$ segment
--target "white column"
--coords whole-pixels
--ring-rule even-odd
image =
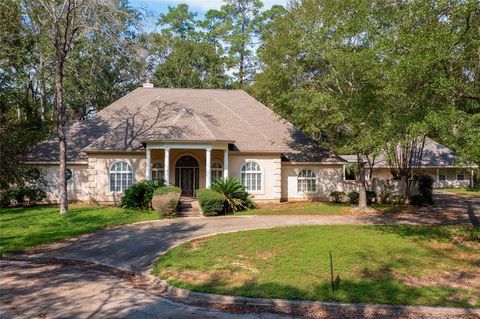
[[[471,170],[470,183],[470,187],[473,188],[475,187],[474,182],[474,170]]]
[[[147,148],[146,151],[146,180],[150,180],[152,179],[151,176],[152,176],[151,171],[151,150]]]
[[[436,172],[436,186],[437,188],[441,187],[439,185],[439,170],[437,167]]]
[[[225,151],[224,149],[224,168],[223,177],[226,178],[228,177],[229,173],[228,171],[229,167],[229,161],[228,163],[229,157],[228,159],[229,153],[227,148]]]
[[[206,148],[206,188],[210,188],[211,184],[211,148]]]
[[[170,148],[165,148],[164,151],[164,164],[165,178],[165,183],[167,186],[170,185],[169,176],[170,178],[169,166],[170,162],[169,155]]]

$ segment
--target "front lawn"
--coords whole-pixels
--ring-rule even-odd
[[[445,188],[441,189],[441,190],[461,195],[466,195],[476,197],[480,197],[480,188],[476,187],[477,188],[473,188],[467,187],[469,188]]]
[[[453,226],[438,227],[418,226],[343,226],[300,226],[222,234],[189,242],[176,247],[156,262],[153,272],[175,286],[202,292],[253,297],[392,304],[473,307],[480,307],[480,250],[479,243],[473,240],[477,235],[472,228]],[[335,275],[340,277],[335,293],[331,292],[329,251],[332,251]],[[466,244],[457,244],[463,239],[467,239]]]
[[[351,214],[351,209],[355,207],[354,205],[331,203],[319,202],[287,202],[283,203],[260,203],[256,209],[237,212],[236,215],[346,215]],[[382,212],[390,213],[413,209],[414,208],[400,205],[391,205],[375,204],[370,207]]]
[[[141,211],[110,207],[71,205],[69,213],[65,216],[60,216],[58,207],[54,206],[42,206],[23,208],[0,209],[0,253],[23,250],[41,244],[50,243],[111,226],[131,223],[139,221],[158,219],[159,217],[158,213],[151,211]]]

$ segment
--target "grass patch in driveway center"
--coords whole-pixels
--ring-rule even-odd
[[[468,242],[461,245],[452,239],[468,233],[469,227],[387,226],[300,226],[222,234],[186,243],[174,248],[156,262],[153,272],[174,286],[202,292],[253,297],[392,304],[475,307],[480,307],[480,274],[478,270],[480,259],[478,243]],[[335,276],[339,274],[340,282],[335,293],[330,290],[329,250],[333,255]]]
[[[54,206],[42,206],[19,208],[2,208],[0,212],[0,253],[23,250],[37,245],[49,243],[92,232],[106,227],[131,223],[141,221],[159,219],[158,212],[148,211],[142,211],[110,207],[71,205],[68,214],[64,216],[60,216],[58,207]]]

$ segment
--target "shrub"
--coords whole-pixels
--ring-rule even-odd
[[[366,191],[366,196],[368,205],[369,204],[371,204],[376,202],[377,196],[376,192],[372,191]]]
[[[154,192],[154,195],[162,195],[173,192],[174,193],[181,193],[181,189],[179,187],[173,186],[162,186],[157,188],[156,188]]]
[[[347,194],[349,204],[358,204],[359,202],[359,193],[354,191]],[[376,200],[377,194],[373,191],[366,191],[366,194],[367,204],[371,204],[375,202]]]
[[[418,187],[420,195],[416,200],[422,202],[418,205],[426,204],[431,205],[433,204],[433,188],[434,180],[431,176],[427,175],[421,175],[418,179]],[[412,205],[413,203],[413,196],[411,199]]]
[[[3,191],[0,195],[0,201],[1,207],[7,207],[13,205],[17,206],[26,205],[33,205],[45,199],[47,196],[45,191],[39,187],[35,185],[24,185],[12,189]]]
[[[223,195],[211,189],[200,189],[196,191],[196,197],[205,216],[214,216],[218,215],[224,211],[225,200]]]
[[[151,209],[151,202],[155,189],[154,183],[152,181],[148,181],[144,180],[136,183],[131,186],[125,190],[125,194],[122,198],[120,206],[125,208],[138,209]]]
[[[359,202],[359,193],[354,191],[355,192],[349,192],[347,195],[349,204],[358,204]]]
[[[177,187],[173,186],[162,186],[154,190],[154,194],[152,200],[152,207],[154,210],[159,212],[161,216],[168,217],[175,217],[178,204],[181,193],[181,189]]]
[[[334,191],[330,193],[330,198],[331,202],[337,203],[341,203],[345,201],[346,196],[345,192],[341,191]]]
[[[390,196],[389,200],[391,204],[404,204],[404,199],[403,195],[400,195],[397,194]]]
[[[249,196],[244,187],[237,178],[233,177],[226,178],[219,178],[214,181],[211,186],[212,190],[222,195],[224,199],[225,205],[224,207],[226,211],[235,212],[251,208],[254,208],[255,205]]]

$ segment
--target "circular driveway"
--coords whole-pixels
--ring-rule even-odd
[[[480,207],[480,198],[468,198],[447,194],[437,193],[435,198],[438,205],[413,212],[402,213],[334,216],[309,215],[301,216],[235,216],[199,218],[182,218],[144,222],[107,229],[62,242],[46,246],[43,250],[31,255],[33,257],[50,257],[93,262],[125,270],[145,273],[151,268],[156,258],[178,244],[200,237],[219,233],[267,228],[301,225],[373,224],[410,224],[429,225],[452,224],[470,224],[478,222]]]

